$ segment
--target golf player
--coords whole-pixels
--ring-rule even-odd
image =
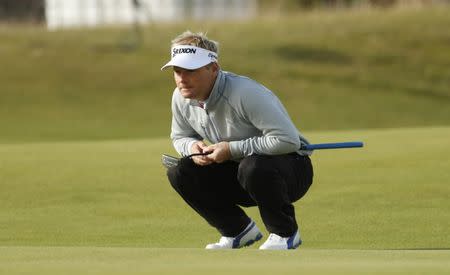
[[[310,158],[311,152],[300,149],[308,142],[296,128],[279,99],[268,88],[249,78],[221,70],[218,60],[218,43],[208,39],[204,34],[187,31],[172,40],[171,60],[160,69],[172,68],[176,87],[173,93],[171,106],[172,112],[171,139],[176,150],[182,157],[177,166],[170,168],[167,173],[170,183],[183,200],[211,225],[219,231],[222,236],[217,243],[208,244],[205,249],[233,249],[250,245],[262,238],[262,234],[253,220],[247,216],[241,207],[257,206],[269,236],[259,249],[281,250],[297,248],[302,243],[295,214],[293,203],[304,196],[312,183],[313,170]],[[201,153],[206,155],[188,156]]]

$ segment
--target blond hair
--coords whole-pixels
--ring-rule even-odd
[[[208,50],[213,52],[218,53],[218,49],[219,43],[215,41],[211,40],[206,37],[206,34],[202,33],[203,32],[194,33],[188,30],[179,35],[171,41],[172,45],[172,47],[178,45],[187,45],[194,46]]]

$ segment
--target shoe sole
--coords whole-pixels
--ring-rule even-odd
[[[299,242],[299,243],[287,249],[295,249],[299,247],[302,243],[301,239]]]
[[[259,234],[255,237],[256,238],[248,241],[239,248],[243,247],[246,247],[251,245],[256,242],[260,240],[263,236],[261,233],[257,233]]]

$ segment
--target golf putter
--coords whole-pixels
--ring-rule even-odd
[[[360,141],[355,141],[357,142],[341,142],[329,143],[311,144],[305,145],[300,148],[303,150],[314,150],[333,149],[337,149],[354,148],[363,147],[364,143]],[[178,165],[180,158],[174,157],[169,155],[163,154],[162,157],[162,164],[168,169],[174,166]],[[195,153],[187,156],[186,158],[190,158],[194,156],[204,155],[208,155],[210,152],[206,153]]]
[[[180,160],[180,158],[179,158],[165,154],[162,154],[162,163],[164,167],[168,169],[172,167],[177,166]],[[208,155],[210,152],[206,153],[195,153],[187,156],[186,158],[190,158],[196,156]]]
[[[179,158],[171,156],[166,154],[162,154],[162,165],[167,169],[168,169],[177,165],[178,165],[179,159]]]

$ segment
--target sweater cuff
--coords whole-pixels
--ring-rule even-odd
[[[242,142],[240,141],[231,141],[230,143],[229,141],[230,154],[231,152],[232,159],[239,159],[243,157],[244,155],[241,149],[240,148],[242,144]]]

